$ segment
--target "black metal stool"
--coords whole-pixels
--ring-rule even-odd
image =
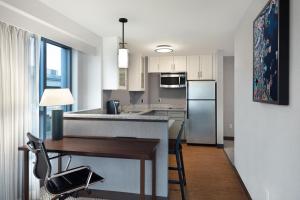
[[[178,172],[178,174],[179,180],[168,180],[169,184],[179,184],[181,192],[182,200],[186,199],[185,198],[184,186],[186,185],[186,180],[184,166],[181,141],[181,136],[183,132],[184,128],[184,122],[182,122],[181,127],[177,136],[176,139],[169,139],[169,154],[171,155],[175,155],[176,157],[176,167],[169,167],[169,170],[177,170]]]

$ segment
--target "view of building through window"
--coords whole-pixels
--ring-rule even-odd
[[[62,63],[62,48],[51,44],[47,43],[46,47],[47,49],[47,57],[46,61],[47,61],[46,65],[47,69],[47,86],[50,87],[55,87],[59,88],[61,87]]]

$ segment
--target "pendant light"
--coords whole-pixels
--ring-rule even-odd
[[[119,47],[118,56],[118,62],[119,68],[128,68],[128,49],[125,48],[124,35],[124,23],[126,23],[129,21],[125,18],[120,18],[119,21],[120,22],[122,23],[122,41],[120,49]]]

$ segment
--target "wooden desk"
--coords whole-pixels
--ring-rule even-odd
[[[69,136],[57,141],[51,140],[45,140],[45,144],[46,148],[49,153],[56,153],[76,155],[82,156],[105,157],[113,158],[130,159],[135,159],[140,160],[140,199],[143,200],[145,199],[145,160],[152,160],[152,199],[156,199],[156,148],[159,142],[159,139],[125,138],[92,137],[71,137]],[[29,151],[26,146],[23,146],[18,149],[24,151],[24,181],[23,185],[24,199],[29,200],[28,186],[29,184]]]

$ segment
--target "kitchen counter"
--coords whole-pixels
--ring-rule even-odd
[[[146,115],[142,115],[151,111],[142,111],[144,112],[134,113],[122,113],[117,115],[105,114],[99,114],[79,113],[75,113],[77,112],[71,113],[65,113],[64,115],[64,119],[76,119],[74,118],[81,119],[95,119],[110,120],[125,121],[123,120],[130,121],[161,121],[161,122],[170,120],[168,116],[162,116]]]
[[[118,115],[110,115],[101,109],[85,110],[74,112],[64,113],[64,136],[93,137],[133,137],[140,138],[159,139],[160,143],[158,144],[156,154],[157,160],[156,165],[158,170],[156,174],[157,184],[157,194],[159,199],[167,199],[168,195],[168,146],[169,132],[176,124],[176,120],[169,119],[169,116],[154,115],[153,111],[162,109],[165,110],[167,108],[141,107],[137,106],[133,108],[125,107],[124,112]],[[139,163],[133,160],[105,158],[99,158],[89,157],[85,158],[77,157],[73,158],[74,162],[84,165],[88,164],[98,173],[106,177],[109,177],[105,182],[93,185],[94,189],[106,190],[118,192],[123,192],[135,195],[139,193],[139,177],[136,173],[139,169]],[[145,191],[147,195],[151,195],[151,161],[145,161],[146,174]],[[121,171],[126,168],[126,174],[122,174],[122,180],[116,172]],[[127,180],[133,180],[129,186]],[[167,109],[172,110],[177,111],[174,109]]]
[[[77,118],[78,119],[82,118],[89,119],[115,120],[122,121],[122,120],[141,121],[168,121],[170,117],[166,116],[159,116],[151,114],[151,112],[156,111],[177,111],[184,112],[187,110],[184,108],[176,107],[172,107],[168,105],[159,107],[160,106],[138,105],[136,106],[124,106],[123,109],[125,109],[121,112],[122,113],[117,115],[107,114],[101,109],[83,110],[76,112],[70,112],[64,113],[64,118],[67,119],[73,119]]]

